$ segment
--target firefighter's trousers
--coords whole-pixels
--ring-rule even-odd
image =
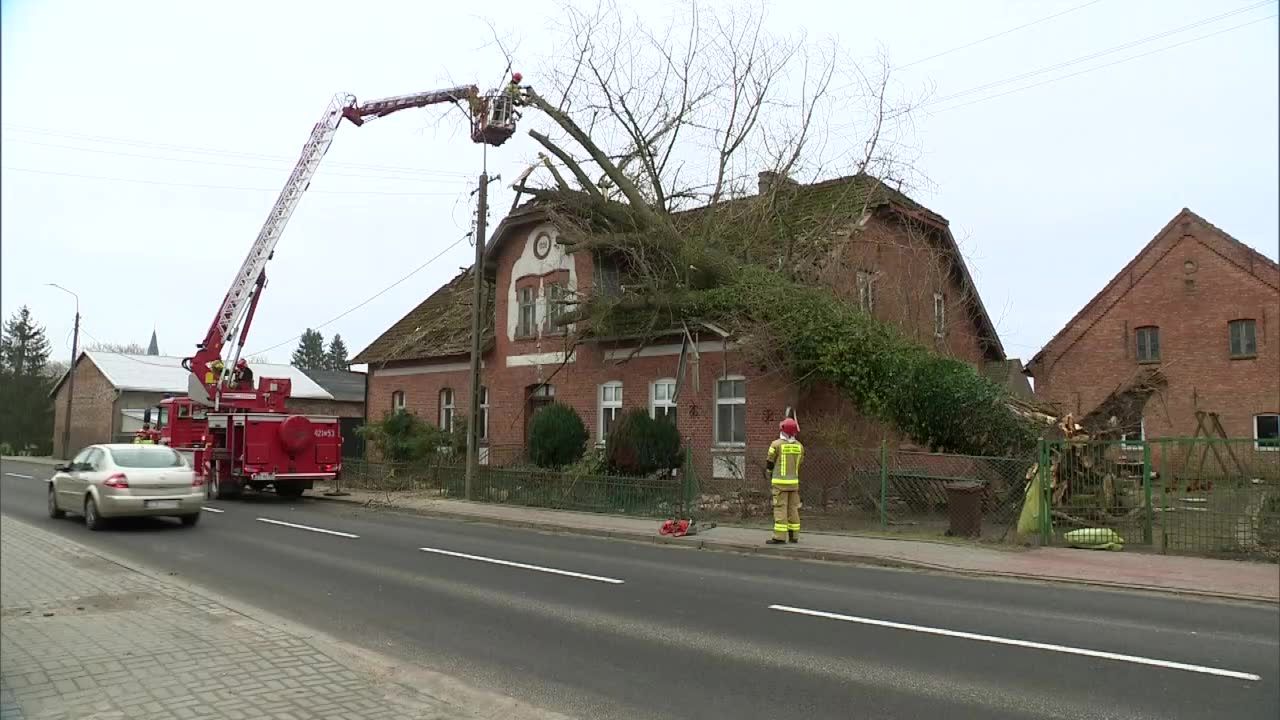
[[[800,497],[798,485],[784,486],[772,485],[772,502],[774,518],[773,537],[778,540],[787,540],[789,534],[793,537],[798,538],[800,529]]]

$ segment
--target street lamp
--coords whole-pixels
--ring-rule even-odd
[[[62,447],[62,459],[70,459],[70,437],[71,417],[73,405],[75,366],[78,355],[78,335],[80,322],[79,299],[78,295],[72,291],[55,283],[47,283],[48,286],[58,289],[72,296],[75,300],[75,313],[72,348],[72,355],[67,378],[67,397],[63,428]]]

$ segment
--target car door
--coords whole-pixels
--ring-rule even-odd
[[[61,508],[66,509],[78,510],[80,506],[80,498],[83,492],[80,488],[80,473],[82,468],[87,467],[88,460],[93,448],[84,449],[72,459],[66,472],[57,472],[52,479],[54,490],[58,497],[58,503]]]
[[[95,447],[91,449],[90,453],[84,468],[79,474],[79,493],[82,498],[91,486],[99,485],[105,480],[110,469],[110,464],[103,449]]]

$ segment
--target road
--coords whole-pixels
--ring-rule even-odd
[[[982,580],[884,569],[690,550],[397,514],[311,499],[286,501],[271,497],[211,503],[199,526],[187,529],[165,519],[123,522],[106,532],[90,533],[77,518],[55,521],[44,515],[47,467],[5,462],[0,469],[0,511],[214,590],[349,642],[582,718],[1072,718],[1280,718],[1280,612],[1275,608],[1039,584]]]

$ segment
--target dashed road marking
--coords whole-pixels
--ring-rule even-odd
[[[201,509],[208,512],[215,513],[224,513],[224,510],[207,506],[202,506]]]
[[[565,576],[612,584],[621,584],[625,581],[619,579],[599,576],[558,569],[481,556],[434,548],[421,547],[421,551],[431,553],[524,569]]]
[[[331,530],[265,518],[260,517],[256,519],[261,522],[314,532],[355,539],[360,536],[354,534]]]
[[[768,609],[797,614],[922,633],[1041,650],[1165,668],[1251,681],[1260,681],[1260,676],[1255,674],[1130,655],[1000,637],[875,619],[820,611],[782,605],[771,605]]]
[[[29,480],[33,479],[33,476],[10,472],[6,472],[5,475],[11,477],[22,479]]]

